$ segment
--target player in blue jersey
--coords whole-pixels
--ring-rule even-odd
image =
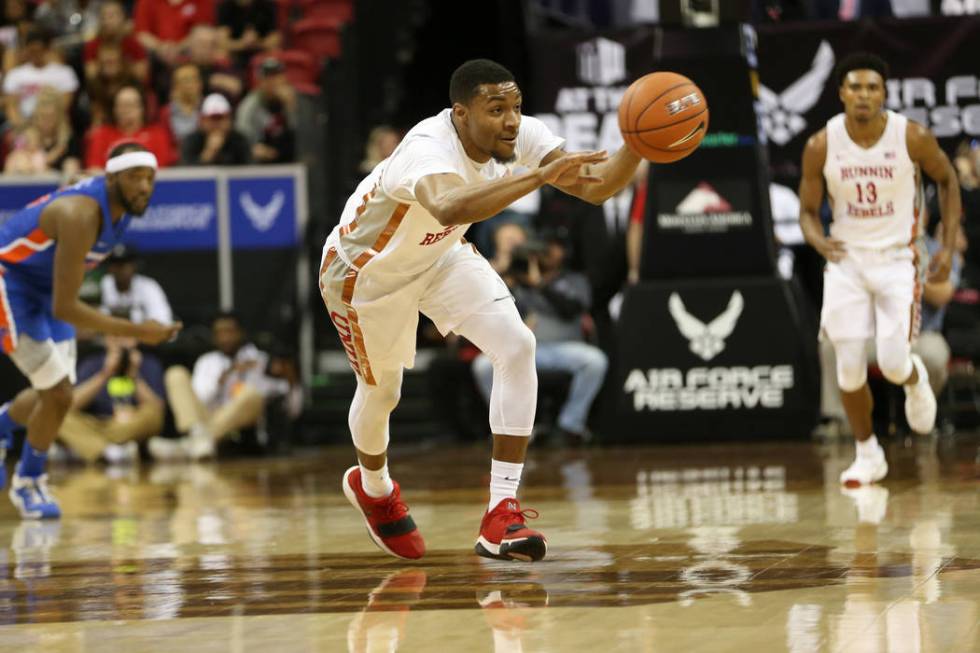
[[[132,217],[139,217],[146,211],[154,188],[157,163],[155,156],[137,143],[124,143],[111,149],[104,176],[92,177],[35,200],[0,226],[0,347],[30,381],[31,387],[0,408],[0,487],[4,486],[6,471],[1,461],[11,441],[11,433],[17,426],[26,426],[27,434],[19,463],[11,480],[9,496],[23,518],[60,518],[59,507],[47,488],[45,470],[46,452],[56,437],[73,398],[72,385],[75,378],[75,326],[112,335],[134,337],[149,345],[170,340],[181,328],[181,323],[166,325],[151,321],[138,324],[106,315],[82,302],[77,296],[86,271],[103,260],[120,240]]]

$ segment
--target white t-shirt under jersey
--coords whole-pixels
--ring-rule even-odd
[[[850,245],[878,249],[908,245],[918,233],[918,167],[910,160],[906,139],[907,117],[887,110],[887,123],[881,138],[871,148],[863,148],[852,141],[846,129],[842,113],[827,122],[827,153],[823,171],[833,211],[833,219],[830,229],[831,237]]]
[[[415,275],[431,267],[443,255],[459,243],[468,225],[443,226],[416,200],[415,190],[417,182],[427,175],[453,173],[472,183],[500,178],[511,174],[514,167],[536,168],[547,154],[563,145],[564,139],[557,137],[538,119],[528,116],[523,117],[519,128],[514,161],[505,165],[492,159],[481,165],[467,156],[451,120],[451,110],[447,109],[419,123],[410,131],[389,158],[381,162],[359,185],[346,204],[339,224],[328,237],[323,253],[333,246],[345,263],[374,274]]]

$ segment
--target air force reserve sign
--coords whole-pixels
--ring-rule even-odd
[[[791,287],[780,280],[762,278],[738,278],[720,281],[642,283],[629,289],[619,326],[616,379],[617,419],[625,425],[617,430],[645,439],[771,437],[808,435],[815,420],[818,396],[814,328],[801,322]]]

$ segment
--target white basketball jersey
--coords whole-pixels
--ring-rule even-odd
[[[564,140],[553,135],[544,123],[530,116],[523,117],[519,129],[514,162],[504,164],[491,159],[483,164],[472,161],[467,155],[452,123],[450,108],[417,124],[405,137],[390,157],[380,163],[359,185],[346,204],[340,222],[327,239],[323,256],[332,247],[348,265],[360,270],[368,266],[373,274],[408,276],[416,275],[432,266],[447,252],[458,245],[468,225],[442,226],[415,198],[415,186],[422,177],[434,174],[454,173],[470,184],[508,176],[516,164],[535,169],[546,155],[563,144]]]
[[[909,245],[918,234],[919,200],[918,168],[909,157],[906,140],[907,117],[887,110],[887,123],[881,138],[871,148],[863,148],[852,141],[846,129],[844,114],[839,114],[827,122],[827,154],[823,170],[833,215],[830,231],[832,237],[850,245],[879,249]]]

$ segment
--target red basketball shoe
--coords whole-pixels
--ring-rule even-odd
[[[543,534],[528,528],[525,523],[525,517],[537,519],[538,513],[534,510],[522,510],[517,499],[507,498],[498,503],[494,509],[486,513],[481,523],[480,533],[474,551],[484,557],[509,560],[518,560],[527,562],[540,560],[546,555],[547,543]]]
[[[355,465],[347,470],[343,479],[343,492],[350,502],[363,516],[370,536],[377,546],[390,555],[406,559],[419,559],[425,554],[425,546],[424,541],[413,520],[405,503],[401,500],[399,484],[393,481],[394,489],[389,496],[378,498],[369,497],[362,488],[360,467]]]

